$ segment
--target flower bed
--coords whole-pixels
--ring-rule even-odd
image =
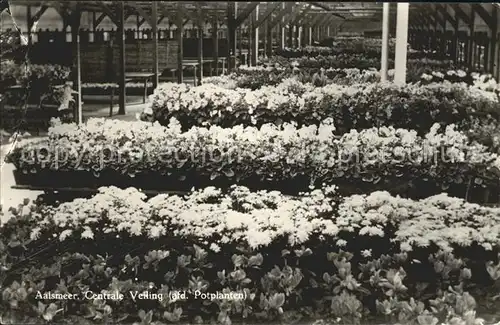
[[[233,187],[227,194],[211,187],[184,197],[162,195],[149,199],[135,189],[101,188],[99,194],[88,200],[79,199],[55,208],[26,204],[10,211],[15,217],[0,228],[0,256],[2,293],[0,315],[6,322],[25,323],[28,318],[51,323],[77,316],[79,325],[85,318],[98,323],[124,323],[159,324],[183,322],[229,324],[233,321],[290,323],[310,318],[326,317],[348,323],[371,322],[430,325],[443,321],[453,324],[479,324],[474,310],[488,307],[497,313],[500,307],[496,298],[500,279],[500,209],[482,207],[442,195],[419,201],[403,199],[381,192],[342,198],[336,194],[334,188],[326,188],[290,198],[278,192],[252,192],[242,187]],[[70,297],[66,299],[52,300],[41,293]]]
[[[1,61],[1,69],[2,73],[0,77],[0,85],[3,87],[18,85],[28,86],[33,83],[37,83],[37,85],[47,85],[45,84],[54,85],[63,84],[68,78],[70,73],[70,69],[66,67],[58,65],[51,65],[23,64],[19,64],[11,60]]]
[[[119,93],[119,83],[82,83],[82,93],[85,95],[89,94],[94,95],[111,95],[111,93],[118,95]],[[144,83],[140,82],[127,82],[125,86],[126,88],[127,95],[144,95]],[[146,86],[146,92],[150,94],[153,90],[153,82],[148,82]]]
[[[374,69],[370,70],[348,69],[312,69],[275,68],[251,69],[245,66],[240,66],[238,70],[228,75],[204,78],[203,83],[208,83],[217,85],[227,89],[244,88],[255,90],[265,86],[279,85],[284,79],[294,78],[303,83],[310,83],[317,87],[325,86],[329,84],[350,85],[365,83],[372,83],[380,81],[380,73]]]
[[[300,48],[287,48],[281,49],[276,52],[276,55],[287,58],[313,57],[322,56],[326,56],[342,54],[362,54],[368,58],[380,58],[382,46],[382,39],[360,38],[355,37],[353,38],[338,38],[326,40],[322,42],[323,46],[307,46]],[[450,56],[440,53],[425,51],[421,51],[408,48],[408,59],[417,59],[443,61],[451,61]],[[389,56],[394,58],[395,52],[395,39],[389,39]]]
[[[340,53],[335,55],[311,57],[306,56],[292,59],[278,56],[274,56],[261,62],[265,67],[272,67],[291,68],[295,67],[304,71],[323,69],[352,69],[354,68],[362,70],[373,69],[380,70],[380,57],[375,58],[367,57],[362,54],[353,54],[349,55]],[[458,70],[451,60],[437,60],[425,58],[414,59],[408,59],[407,68],[407,82],[412,83],[420,81],[423,73],[430,73],[432,70],[440,73],[445,73],[450,70]],[[394,61],[389,58],[389,67],[394,67]]]
[[[36,130],[47,129],[50,119],[54,117],[62,117],[59,108],[64,109],[68,109],[70,104],[73,100],[71,89],[65,86],[70,74],[69,68],[57,65],[19,64],[11,60],[1,61],[0,68],[0,92],[2,95],[0,99],[0,117],[4,129],[15,130],[20,128],[26,130]]]
[[[467,130],[471,127],[489,123],[497,123],[500,106],[497,96],[493,93],[487,92],[460,84],[433,84],[424,86],[414,85],[397,86],[392,84],[371,84],[344,86],[334,84],[319,88],[290,79],[276,86],[264,86],[257,90],[241,89],[230,89],[212,84],[206,84],[197,87],[167,83],[157,88],[151,98],[151,106],[144,111],[143,120],[156,121],[166,126],[172,117],[178,119],[185,130],[192,126],[217,125],[227,127],[238,125],[261,125],[267,123],[279,124],[284,122],[299,121],[303,125],[316,125],[327,118],[332,118],[338,134],[354,129],[362,129],[378,126],[392,126],[417,130],[421,135],[429,130],[433,123],[449,124],[456,123],[461,130]],[[481,133],[481,128],[477,128],[473,131]]]
[[[352,37],[347,38],[335,38],[325,42],[327,42],[328,46],[306,46],[299,48],[287,48],[281,49],[276,52],[277,55],[288,58],[295,58],[305,56],[312,57],[333,55],[340,54],[362,54],[368,57],[380,57],[382,45],[382,40],[380,39]],[[393,55],[395,52],[395,39],[389,39],[389,50]]]
[[[106,90],[111,88],[118,89],[119,87],[118,83],[85,83],[83,84],[82,85],[82,89],[101,89]],[[144,83],[132,82],[127,82],[126,84],[126,88],[144,88]],[[148,81],[147,86],[149,88],[153,87],[153,83]]]
[[[238,126],[227,129],[218,127],[204,128],[195,127],[182,134],[179,124],[173,122],[168,128],[155,124],[99,119],[91,119],[85,125],[63,124],[53,127],[49,132],[49,139],[18,145],[7,158],[17,168],[18,182],[45,182],[45,186],[76,187],[110,185],[176,191],[209,186],[227,187],[236,183],[255,189],[276,189],[293,194],[321,184],[342,183],[344,193],[358,193],[371,189],[388,189],[404,195],[428,195],[433,192],[438,193],[447,188],[456,196],[469,196],[472,183],[490,189],[494,194],[498,185],[500,158],[483,146],[469,143],[468,137],[449,126],[443,133],[438,132],[439,126],[435,125],[423,138],[414,131],[389,127],[367,129],[359,132],[353,130],[339,138],[333,134],[334,126],[327,124],[298,128],[290,124],[279,127],[269,124],[259,128]],[[415,184],[413,191],[409,183]]]

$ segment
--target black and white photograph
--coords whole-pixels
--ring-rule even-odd
[[[393,2],[96,1],[0,0],[0,325],[259,325],[500,325],[500,4],[492,2]]]

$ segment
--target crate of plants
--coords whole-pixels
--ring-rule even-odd
[[[82,95],[103,95],[110,96],[113,92],[114,96],[119,94],[119,84],[114,82],[103,82],[97,83],[90,82],[82,84]],[[142,96],[144,93],[144,83],[134,82],[127,82],[125,86],[127,95]],[[148,82],[146,86],[147,92],[149,93],[153,92],[153,82]]]
[[[500,209],[473,204],[442,194],[420,200],[404,199],[382,191],[350,196],[340,195],[334,186],[326,186],[291,197],[275,191],[253,191],[237,185],[227,190],[212,187],[190,192],[186,195],[158,195],[149,199],[138,189],[120,189],[114,186],[100,189],[96,195],[87,199],[82,198],[53,207],[26,201],[5,213],[9,221],[0,226],[0,259],[2,263],[2,319],[11,324],[37,324],[54,323],[95,324],[88,319],[100,319],[99,324],[237,324],[241,323],[292,324],[418,324],[423,325],[492,324],[500,307],[497,297],[500,278]],[[49,299],[65,296],[71,299]]]
[[[359,132],[354,130],[339,137],[333,134],[332,124],[296,128],[292,123],[281,126],[266,124],[260,128],[237,126],[228,129],[214,126],[208,128],[194,127],[183,133],[177,121],[166,127],[156,124],[100,119],[90,119],[85,125],[62,124],[51,127],[48,139],[18,145],[6,159],[16,166],[16,181],[21,184],[51,187],[98,187],[113,184],[124,188],[131,187],[164,191],[174,191],[211,186],[226,188],[232,184],[244,185],[254,190],[275,189],[292,195],[323,184],[344,183],[340,191],[349,194],[368,189],[392,191],[396,194],[411,196],[416,193],[437,193],[448,191],[459,197],[467,197],[479,188],[484,188],[494,195],[498,188],[500,158],[484,146],[471,143],[466,135],[450,127],[440,131],[437,123],[426,135],[420,136],[415,131],[388,127],[366,129]]]
[[[54,65],[19,64],[13,61],[2,61],[2,78],[1,83],[3,96],[0,100],[2,124],[5,129],[15,130],[20,129],[34,131],[47,130],[50,124],[50,119],[60,117],[65,118],[63,110],[68,109],[70,104],[73,100],[73,92],[70,86],[67,82],[70,72],[68,68],[62,66]]]

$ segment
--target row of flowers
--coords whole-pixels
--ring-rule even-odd
[[[335,37],[337,38],[327,39],[321,42],[321,46],[306,46],[298,48],[286,48],[278,50],[276,54],[283,57],[290,58],[308,57],[325,56],[341,54],[362,54],[367,57],[376,58],[380,58],[382,46],[382,40],[378,38],[350,37]],[[413,59],[419,59],[441,61],[450,61],[449,55],[444,55],[440,53],[425,51],[420,51],[412,49],[408,46],[408,58]],[[396,40],[394,38],[389,40],[388,47],[389,53],[393,58],[395,51]]]
[[[472,126],[494,123],[498,120],[499,102],[496,94],[462,84],[444,84],[416,85],[410,84],[402,86],[391,84],[359,84],[348,86],[332,84],[322,87],[316,87],[312,84],[304,84],[294,79],[284,80],[276,86],[263,86],[256,90],[237,88],[230,81],[226,84],[219,77],[220,85],[207,83],[197,87],[183,84],[166,83],[157,88],[151,98],[151,105],[146,108],[142,116],[142,120],[155,121],[167,126],[171,117],[178,119],[185,130],[192,126],[201,126],[216,125],[227,127],[238,125],[252,125],[259,126],[266,123],[276,123],[298,121],[303,125],[318,124],[327,118],[332,118],[339,134],[354,129],[361,129],[382,125],[386,125],[417,130],[421,133],[427,132],[434,122],[445,124],[456,123],[461,130],[468,130]],[[480,127],[474,133],[481,133]]]
[[[459,69],[460,70],[449,70],[445,72],[435,71],[427,73],[423,73],[421,77],[420,84],[424,84],[444,82],[459,83],[465,83],[475,88],[481,89],[487,91],[496,92],[500,91],[500,85],[491,74],[481,74],[477,72],[469,73]]]
[[[31,211],[35,206],[24,208],[23,213],[32,213],[36,227],[31,229],[30,238],[34,241],[49,229],[58,231],[58,240],[63,241],[75,235],[80,239],[94,238],[97,231],[104,233],[122,232],[129,236],[144,236],[154,240],[170,233],[178,237],[195,238],[199,241],[210,240],[223,244],[239,243],[253,250],[272,245],[275,241],[284,240],[289,247],[299,247],[319,235],[334,238],[343,232],[359,236],[384,237],[390,233],[402,252],[410,252],[415,248],[423,248],[433,245],[450,252],[455,246],[468,247],[476,244],[489,251],[500,246],[500,208],[479,206],[443,193],[419,200],[402,198],[383,191],[345,197],[339,196],[336,186],[329,186],[292,196],[285,195],[277,191],[262,191],[253,192],[242,186],[233,186],[226,190],[209,187],[189,193],[184,196],[161,194],[146,200],[147,196],[135,188],[121,189],[112,186],[100,188],[98,194],[89,199],[77,199],[54,207],[42,206],[40,211]],[[384,253],[377,248],[366,246],[359,250],[371,250]],[[337,246],[349,244],[338,237]],[[213,251],[218,252],[216,245],[212,245]],[[391,234],[390,227],[398,229]]]
[[[352,54],[338,53],[340,54],[310,57],[305,56],[296,58],[287,58],[280,56],[274,56],[262,61],[261,63],[268,66],[272,66],[278,64],[282,66],[294,65],[301,68],[308,68],[312,67],[321,68],[357,68],[361,69],[372,68],[380,68],[380,57],[372,58],[364,56],[362,53],[356,54]],[[454,67],[453,61],[447,60],[438,60],[425,58],[413,59],[409,58],[407,66],[427,67],[436,68],[445,68],[449,69]],[[395,65],[393,59],[389,59],[389,65],[391,66]]]
[[[7,158],[18,170],[28,174],[83,171],[91,179],[115,173],[126,180],[147,175],[161,179],[175,180],[189,188],[198,184],[211,184],[223,186],[236,183],[256,188],[275,188],[294,193],[322,183],[330,184],[336,181],[346,182],[345,192],[356,192],[356,186],[380,188],[387,188],[396,183],[422,182],[431,186],[426,193],[443,190],[451,185],[462,189],[460,195],[465,195],[470,182],[491,188],[497,185],[500,161],[497,154],[488,152],[487,147],[470,142],[466,135],[455,130],[453,124],[441,133],[437,124],[424,136],[419,136],[416,131],[386,127],[366,129],[360,132],[353,130],[339,137],[334,135],[335,127],[326,121],[319,126],[298,127],[286,123],[281,127],[271,124],[264,125],[260,128],[237,126],[225,129],[215,126],[209,128],[195,127],[186,132],[181,132],[181,126],[173,119],[168,128],[157,124],[100,119],[91,119],[85,125],[61,124],[50,128],[48,139],[17,145]],[[180,190],[175,182],[168,184],[165,180],[163,186],[172,186],[171,190]]]
[[[12,218],[0,228],[0,257],[2,294],[0,314],[5,322],[25,323],[28,318],[54,322],[70,318],[80,324],[85,318],[102,323],[138,322],[145,325],[185,322],[198,324],[211,323],[230,325],[233,320],[259,322],[279,321],[287,323],[321,317],[344,323],[371,321],[417,325],[435,325],[439,322],[468,325],[480,324],[474,309],[486,306],[495,312],[500,306],[495,298],[500,279],[499,249],[500,245],[500,209],[482,207],[440,194],[417,202],[381,192],[345,197],[338,196],[334,187],[326,187],[291,198],[273,190],[254,192],[244,187],[233,187],[227,192],[212,187],[181,196],[160,195],[149,199],[137,189],[100,188],[98,195],[88,199],[80,199],[54,207],[25,204],[9,211]],[[71,298],[54,300],[58,295]]]
[[[116,89],[120,88],[118,83],[84,83],[81,85],[82,89],[103,89],[103,90],[112,88]],[[125,88],[144,88],[144,83],[136,82],[127,82],[125,86],[127,87]],[[146,85],[147,89],[153,87],[153,83],[149,81]]]
[[[321,56],[319,55],[325,56],[339,54],[353,54],[360,53],[366,56],[371,56],[380,55],[382,46],[382,42],[381,39],[367,38],[343,38],[341,39],[337,38],[330,40],[328,46],[306,46],[298,48],[284,48],[277,51],[276,54],[283,57],[292,58],[296,58],[304,56],[312,57]],[[395,39],[389,39],[389,51],[394,53],[395,47]]]
[[[362,70],[373,69],[380,70],[380,57],[367,57],[362,54],[355,54],[349,55],[345,53],[340,53],[334,55],[309,57],[305,56],[296,58],[287,58],[279,56],[275,56],[261,62],[266,67],[276,67],[293,69],[294,68],[307,71],[313,69],[332,69],[357,68]],[[438,60],[430,59],[424,58],[413,58],[408,59],[407,70],[407,82],[416,82],[420,81],[423,74],[429,74],[434,71],[440,73],[446,74],[450,70],[458,70],[451,60]],[[389,67],[394,67],[394,61],[389,58]]]
[[[2,72],[0,75],[0,84],[2,88],[17,85],[29,87],[36,83],[38,85],[38,83],[55,85],[62,84],[68,79],[70,72],[70,68],[58,65],[50,65],[26,64],[19,64],[11,60],[5,60],[0,63],[0,69]]]
[[[204,78],[202,83],[211,83],[229,89],[241,88],[258,89],[264,86],[278,85],[285,80],[293,77],[302,83],[311,83],[318,88],[329,84],[350,85],[365,83],[374,83],[380,81],[380,73],[374,69],[361,70],[356,68],[346,69],[322,69],[324,68],[317,69],[313,68],[309,69],[300,69],[276,67],[264,67],[261,69],[255,69],[255,67],[240,66],[237,70],[228,75]],[[394,70],[388,73],[393,74]]]
[[[380,82],[381,77],[379,70],[373,69],[361,70],[356,68],[346,69],[328,69],[320,68],[302,69],[287,67],[255,67],[242,66],[228,75],[204,78],[202,83],[211,83],[229,89],[242,88],[257,89],[263,86],[278,85],[285,79],[292,77],[303,83],[311,83],[318,88],[329,84],[352,85]],[[443,83],[449,82],[454,83],[464,83],[470,86],[488,91],[496,91],[500,89],[500,85],[491,74],[481,74],[477,72],[469,72],[462,70],[433,71],[429,68],[424,68],[416,70],[410,67],[408,69],[412,77],[421,72],[420,80],[416,81],[420,84]],[[394,75],[394,69],[388,70],[388,79],[391,80]]]

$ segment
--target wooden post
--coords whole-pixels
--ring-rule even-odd
[[[273,56],[272,55],[272,54],[273,36],[272,29],[270,26],[269,21],[269,19],[266,23],[266,27],[267,37],[266,36],[267,41],[266,45],[267,45],[266,55],[269,57]]]
[[[237,36],[237,44],[238,56],[241,64],[242,60],[243,56],[243,51],[242,47],[243,39],[243,26],[241,26],[236,30],[238,31]]]
[[[119,53],[119,77],[120,75],[119,84],[119,108],[118,115],[125,115],[126,113],[125,109],[126,103],[126,91],[125,68],[126,68],[125,63],[125,18],[124,1],[120,1],[118,5],[118,31]]]
[[[475,44],[474,40],[475,28],[475,12],[473,8],[471,8],[471,14],[469,26],[469,38],[468,42],[469,46],[468,51],[468,56],[469,62],[468,60],[468,65],[470,69],[473,69],[474,65],[474,60],[475,60],[474,56],[475,52]]]
[[[74,116],[75,120],[75,123],[80,124],[83,122],[83,115],[81,95],[81,61],[80,38],[80,24],[81,14],[79,6],[77,5],[74,12],[71,13],[71,25],[72,39],[74,51],[74,76],[73,83],[74,91],[76,91],[75,108],[75,112]]]
[[[296,42],[295,42],[297,47],[300,48],[301,46],[301,42],[300,38],[301,32],[301,27],[298,25],[296,25],[295,28],[296,28],[295,33]]]
[[[490,38],[489,47],[490,51],[489,56],[489,61],[490,71],[494,77],[498,77],[497,73],[499,62],[500,55],[498,52],[498,34],[499,30],[498,25],[498,11],[497,7],[493,4],[492,14],[491,12],[492,20],[492,25],[490,29]]]
[[[254,25],[253,19],[253,15],[249,24],[248,31],[248,40],[249,44],[248,53],[247,64],[248,66],[252,66],[253,59],[254,45],[254,40],[255,42],[254,36],[253,23]]]
[[[312,44],[312,37],[313,31],[311,26],[309,26],[308,29],[308,45],[311,46]]]
[[[254,13],[252,13],[251,32],[251,42],[252,46],[251,51],[251,62],[252,66],[256,66],[257,64],[257,60],[259,52],[259,28],[255,27],[257,25],[255,25],[258,20],[259,12],[259,7],[258,5],[255,9]]]
[[[203,77],[203,38],[204,34],[203,33],[204,23],[202,10],[200,4],[196,3],[197,7],[198,33],[198,66],[199,64],[198,71],[199,71],[198,82],[201,85]]]
[[[179,84],[183,83],[183,35],[184,29],[183,31],[184,25],[183,21],[184,15],[184,11],[182,2],[178,2],[177,11],[177,18],[176,23],[177,27],[176,32],[177,30],[177,40],[178,44],[177,57],[178,64],[177,65],[177,80]]]
[[[218,39],[218,19],[216,15],[215,15],[212,20],[212,31],[213,51],[213,61],[214,59],[213,65],[213,69],[215,70],[215,74],[217,77],[218,73],[218,67],[219,61],[218,46],[219,48]]]
[[[235,16],[237,7],[236,6],[236,2],[230,1],[227,6],[227,15],[228,33],[227,38],[228,36],[228,47],[227,58],[228,72],[232,71],[233,68],[232,59],[236,54],[236,20]]]
[[[457,15],[455,15],[454,20],[453,28],[454,32],[453,39],[453,54],[454,62],[457,63],[459,62],[459,19]]]
[[[390,3],[384,1],[383,6],[383,12],[382,39],[381,62],[381,81],[383,82],[387,81],[388,65],[389,38],[389,27]]]
[[[407,53],[408,26],[409,3],[397,3],[397,21],[396,44],[395,69],[395,75],[394,82],[398,84],[402,84],[406,83],[406,75]]]
[[[141,39],[142,38],[140,34],[140,17],[138,14],[136,17],[136,29],[137,27],[135,35],[136,36],[135,38],[137,39]]]
[[[27,11],[27,30],[28,46],[31,46],[32,44],[32,39],[31,30],[33,26],[33,18],[31,14],[31,6],[29,5],[26,7]]]
[[[285,48],[285,47],[286,41],[285,43],[286,34],[284,22],[284,16],[281,20],[280,27],[280,47],[281,49]],[[281,10],[285,10],[286,9],[286,5],[283,1]]]
[[[152,25],[153,51],[153,71],[154,75],[153,80],[153,85],[154,89],[156,89],[159,83],[159,77],[158,54],[158,19],[157,15],[158,7],[158,2],[154,1],[152,3],[152,13],[151,15]]]

